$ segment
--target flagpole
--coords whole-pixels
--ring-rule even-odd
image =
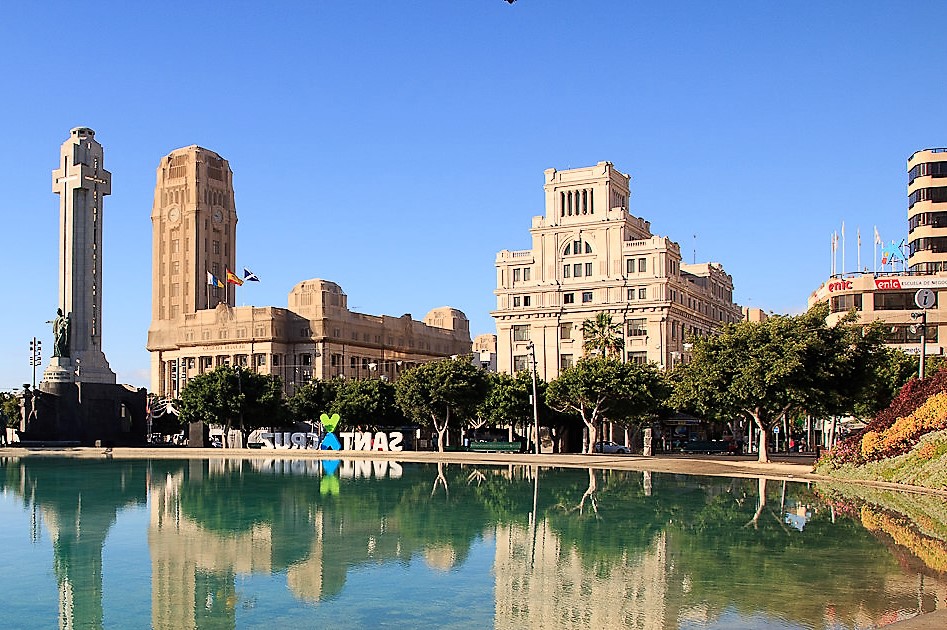
[[[844,221],[842,221],[841,228],[841,252],[842,256],[841,261],[841,273],[844,277],[845,271],[845,228]]]
[[[857,261],[856,272],[862,272],[861,261],[861,247],[860,226],[857,229]]]

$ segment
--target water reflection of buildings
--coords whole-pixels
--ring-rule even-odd
[[[58,587],[59,627],[64,629],[79,628],[98,628],[103,626],[103,546],[120,510],[128,506],[144,503],[146,479],[143,467],[103,460],[84,462],[82,474],[77,474],[75,461],[68,458],[30,458],[6,463],[7,483],[12,482],[14,490],[39,512],[52,540],[54,563],[53,567]]]
[[[589,564],[575,548],[565,545],[545,520],[537,526],[535,533],[526,528],[501,526],[497,527],[494,571],[496,576],[496,607],[494,627],[498,629],[534,627],[543,628],[632,628],[644,630],[662,630],[667,627],[668,583],[667,545],[666,534],[659,534],[648,549],[639,555],[618,557],[605,569]]]

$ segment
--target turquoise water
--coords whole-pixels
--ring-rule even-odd
[[[938,555],[915,558],[899,531],[884,531],[857,510],[826,502],[817,490],[805,484],[622,471],[396,463],[384,461],[331,462],[258,459],[210,460],[87,460],[29,457],[3,460],[0,475],[0,580],[4,597],[1,627],[150,628],[377,628],[870,628],[935,609],[947,590]]]

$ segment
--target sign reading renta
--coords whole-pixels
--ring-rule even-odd
[[[263,444],[263,448],[274,449],[286,449],[339,450],[397,452],[401,452],[403,448],[403,432],[354,432],[350,431],[337,434],[341,439],[339,446],[330,448],[326,444],[328,436],[336,437],[332,433],[328,433],[320,442],[320,434],[308,432],[284,432],[262,433],[259,437]]]

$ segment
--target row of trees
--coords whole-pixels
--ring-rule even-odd
[[[725,326],[717,335],[692,339],[692,361],[665,374],[655,364],[622,363],[623,331],[604,312],[582,325],[586,357],[561,372],[554,381],[537,383],[539,421],[552,434],[555,452],[563,435],[582,426],[586,431],[585,447],[591,451],[604,421],[634,428],[672,411],[688,411],[722,423],[745,418],[759,429],[759,461],[767,461],[767,433],[785,417],[809,414],[818,417],[853,414],[868,415],[886,406],[917,364],[909,357],[884,346],[881,325],[858,326],[853,313],[831,327],[826,322],[828,305],[819,305],[798,316],[774,316],[763,322],[742,322]],[[423,364],[404,372],[394,384],[379,380],[318,380],[300,389],[294,396],[284,401],[278,379],[235,367],[223,367],[190,380],[181,395],[182,421],[201,420],[238,427],[247,435],[252,429],[314,420],[324,413],[339,413],[343,426],[396,426],[409,422],[435,431],[439,450],[443,450],[448,429],[475,429],[490,425],[511,425],[526,434],[532,422],[532,375],[528,370],[515,375],[488,373],[472,365],[469,356]]]

